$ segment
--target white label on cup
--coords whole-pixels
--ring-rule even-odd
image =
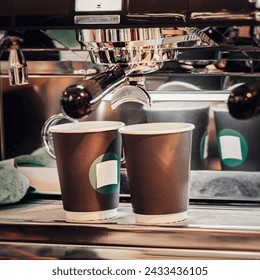
[[[241,160],[243,159],[242,154],[240,140],[240,138],[235,136],[222,136],[220,137],[220,141],[221,149],[222,159],[236,159]]]
[[[96,172],[97,186],[96,184],[97,189],[108,185],[117,184],[118,182],[118,162],[115,160],[110,160],[108,161],[102,162],[97,164],[96,167]]]

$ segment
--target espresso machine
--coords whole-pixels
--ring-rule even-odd
[[[156,256],[172,257],[239,258],[260,258],[258,217],[249,216],[248,207],[258,212],[260,193],[260,156],[260,148],[256,141],[260,135],[259,114],[260,108],[260,0],[177,0],[173,1],[165,0],[52,0],[0,0],[0,158],[4,160],[31,153],[45,145],[48,153],[52,154],[50,127],[58,123],[94,120],[119,120],[129,124],[150,122],[158,118],[164,122],[167,118],[195,123],[191,169],[191,204],[195,205],[191,225],[179,227],[145,228],[147,239],[144,246],[140,243],[142,232],[131,225],[130,234],[119,224],[101,227],[77,228],[76,232],[60,239],[51,235],[51,244],[46,252],[56,243],[76,245],[87,229],[81,249],[69,248],[55,249],[58,257],[66,251],[76,256],[88,251],[99,255],[100,246],[104,257],[112,252],[117,254],[118,247],[123,249],[125,258]],[[127,178],[124,165],[122,165],[121,184],[121,201],[128,201]],[[34,240],[42,244],[47,242],[42,235],[41,224]],[[214,207],[207,212],[212,216],[218,211],[218,218],[205,217],[203,213],[208,204]],[[31,235],[19,234],[16,241],[25,240],[30,242]],[[230,214],[230,220],[225,220],[234,205],[242,206]],[[153,240],[158,232],[160,236],[154,250]],[[101,236],[106,235],[110,239],[94,237],[95,230]],[[116,240],[116,231],[123,235],[120,241]],[[168,234],[172,234],[172,243],[168,245]],[[50,227],[57,227],[55,217]],[[233,142],[231,153],[226,147]],[[65,225],[61,225],[65,231],[71,231]],[[228,250],[223,252],[221,245]],[[111,247],[104,250],[103,245]],[[241,144],[237,150],[238,140]],[[195,233],[191,238],[190,232]],[[6,231],[10,230],[7,224]]]
[[[30,98],[30,91],[38,90],[49,91],[44,95],[37,93],[38,102],[43,109],[43,113],[31,117],[39,123],[32,129],[28,128],[29,124],[19,124],[18,127],[24,126],[28,132],[27,139],[16,140],[15,129],[10,129],[11,121],[17,123],[18,110],[3,112],[1,119],[1,158],[3,159],[30,152],[39,146],[39,129],[50,116],[63,112],[67,119],[95,118],[92,112],[96,110],[109,93],[113,93],[111,97],[112,111],[125,102],[133,102],[141,104],[149,108],[152,104],[151,92],[159,93],[160,85],[173,82],[175,93],[184,93],[191,94],[193,100],[208,101],[202,91],[192,94],[194,89],[204,90],[204,93],[211,93],[210,101],[226,101],[229,92],[225,90],[235,84],[239,84],[244,72],[250,81],[257,80],[258,64],[259,29],[258,25],[260,4],[253,0],[213,1],[210,6],[199,0],[169,2],[124,0],[112,1],[55,1],[55,4],[44,1],[17,1],[2,2],[0,16],[2,71],[2,92],[14,92],[9,95],[2,93],[2,102],[10,103],[15,91],[27,91],[28,100],[24,99],[24,108],[20,108],[20,114],[27,110],[26,106],[37,98]],[[53,90],[48,87],[48,79],[38,85],[39,81],[30,85],[28,75],[34,80],[57,76],[63,81]],[[259,103],[255,98],[253,103],[256,111]],[[161,94],[161,98],[175,98]],[[29,115],[24,122],[30,122]],[[163,93],[168,93],[165,85]],[[4,125],[5,119],[10,120]],[[79,87],[85,88],[79,91]]]
[[[88,120],[118,120],[130,124],[154,121],[157,117],[167,121],[166,116],[155,117],[150,111],[157,110],[162,111],[158,106],[166,106],[170,120],[175,113],[177,121],[186,121],[195,123],[192,169],[197,170],[214,169],[259,171],[258,148],[251,149],[250,161],[249,165],[245,164],[241,148],[235,156],[235,164],[225,160],[225,151],[221,149],[221,142],[217,135],[221,127],[217,121],[214,125],[211,108],[215,105],[226,105],[228,111],[227,118],[237,119],[242,122],[233,124],[237,127],[251,127],[250,119],[254,120],[259,111],[259,23],[260,2],[252,0],[213,1],[210,6],[200,0],[180,1],[138,1],[134,0],[94,1],[86,1],[80,0],[50,3],[42,0],[25,2],[16,0],[9,3],[1,3],[0,26],[1,34],[1,109],[1,158],[6,159],[33,152],[43,144],[49,154],[53,155],[52,139],[48,128],[60,122],[74,122]],[[204,117],[191,119],[184,117],[186,109],[179,109],[179,114],[172,111],[175,107],[187,105],[190,101],[204,108],[197,108]],[[253,135],[246,146],[254,145]],[[258,138],[258,125],[256,120],[255,134]],[[240,133],[248,135],[247,128],[246,132]]]

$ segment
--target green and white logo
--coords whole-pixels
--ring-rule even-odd
[[[89,179],[93,188],[99,193],[108,195],[113,193],[117,188],[119,184],[120,178],[120,159],[116,154],[112,153],[108,153],[102,155],[95,160],[92,164],[89,173]]]
[[[247,143],[245,139],[241,134],[234,130],[230,129],[222,129],[218,134],[218,146],[221,158],[222,163],[227,166],[230,167],[235,167],[241,165],[245,160],[247,156],[248,152],[248,147]]]

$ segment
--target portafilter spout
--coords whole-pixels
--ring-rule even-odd
[[[151,109],[152,104],[152,100],[149,94],[145,89],[145,78],[142,74],[137,76],[131,76],[127,77],[126,83],[127,84],[123,86],[116,89],[113,94],[111,98],[111,106],[112,110],[114,110],[119,106],[124,103],[128,102],[132,102],[139,103],[145,106],[147,109]]]

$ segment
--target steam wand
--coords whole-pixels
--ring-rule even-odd
[[[0,41],[0,59],[2,54],[6,49],[9,50],[9,71],[8,69],[9,77],[9,84],[12,86],[19,86],[28,84],[28,70],[27,63],[24,56],[22,51],[19,46],[19,42],[22,40],[19,36],[13,35],[5,35]]]

